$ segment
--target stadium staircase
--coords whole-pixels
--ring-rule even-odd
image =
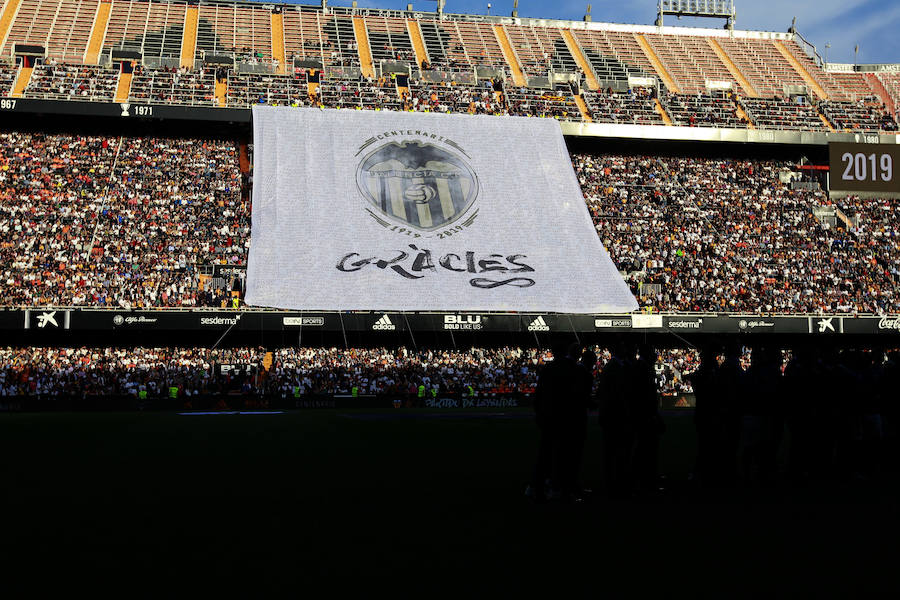
[[[119,103],[123,103],[127,102],[130,94],[131,85],[133,77],[133,73],[129,72],[128,73],[121,71],[119,77],[115,97],[115,101]]]
[[[680,93],[680,90],[669,72],[662,63],[659,57],[653,49],[649,42],[643,34],[634,34],[637,41],[644,54],[664,83],[669,91],[673,93]]]
[[[503,55],[507,63],[510,67],[513,82],[516,87],[527,87],[527,81],[518,59],[513,48],[506,30],[504,26],[500,24],[494,24],[493,29]]]
[[[318,80],[315,81],[309,80],[307,86],[307,90],[310,97],[318,97],[318,93],[320,85]]]
[[[99,4],[92,28],[87,49],[84,56],[84,63],[90,65],[95,65],[99,63],[99,58],[109,21],[112,4],[111,0],[104,1]]]
[[[416,58],[417,67],[422,67],[423,62],[430,62],[421,29],[418,20],[411,19],[407,21],[407,27]]]
[[[749,97],[758,97],[759,95],[757,91],[749,81],[737,67],[719,43],[713,38],[707,38],[707,42],[714,52],[725,66],[734,79],[740,84],[745,94]]]
[[[660,116],[664,123],[668,126],[672,126],[673,124],[672,120],[663,107],[661,103],[658,98],[654,100],[655,104],[654,109]]]
[[[836,130],[832,123],[822,114],[817,110],[818,115],[820,119],[823,123],[831,132],[835,132]]]
[[[589,90],[595,91],[599,89],[600,85],[593,68],[587,59],[582,49],[569,29],[561,29],[562,35],[569,50],[579,68],[584,72]]]
[[[223,79],[221,80],[217,79],[215,83],[215,95],[218,107],[225,107],[227,104],[227,79]]]
[[[368,33],[366,27],[366,23],[364,17],[353,17],[353,27],[363,76],[374,79],[375,75],[372,53],[369,43]]]
[[[783,44],[782,40],[776,40],[772,43],[778,51],[785,59],[803,80],[807,85],[821,100],[828,100],[828,95],[824,89],[812,76]]]
[[[4,46],[11,28],[12,23],[17,14],[22,1],[23,0],[7,0],[0,15],[0,47]]]
[[[581,113],[584,122],[589,123],[594,122],[590,115],[590,112],[584,99],[582,95],[578,95],[574,96],[574,100],[578,108]]]
[[[750,117],[741,105],[736,100],[734,103],[736,111],[737,116],[742,119],[747,123],[747,127],[752,130],[756,129],[755,125]]]
[[[409,86],[403,86],[396,84],[395,86],[399,97],[402,99],[406,98],[410,93]]]
[[[271,15],[272,54],[278,65],[276,71],[279,75],[287,73],[286,56],[284,38],[284,26],[283,13],[273,13]],[[217,86],[217,98],[219,97],[218,92],[218,83]],[[225,105],[220,100],[220,106]]]
[[[186,9],[180,59],[181,68],[193,69],[194,63],[197,41],[197,36],[199,20],[199,10],[197,6],[190,6]]]
[[[240,169],[243,174],[250,174],[250,162],[249,157],[248,146],[246,142],[241,142],[238,144],[239,152],[239,163]]]
[[[23,65],[19,70],[19,72],[11,94],[12,97],[17,98],[21,97],[31,78],[33,70],[33,66],[27,66]]]

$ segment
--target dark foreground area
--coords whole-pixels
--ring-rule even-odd
[[[717,593],[729,598],[792,595],[853,595],[897,590],[898,485],[889,476],[865,483],[833,481],[798,488],[781,483],[772,489],[696,490],[688,481],[695,453],[691,413],[669,414],[661,451],[666,491],[652,498],[608,502],[596,496],[579,505],[532,504],[523,497],[536,449],[536,431],[528,412],[399,410],[375,412],[317,411],[277,414],[181,415],[173,413],[0,414],[0,496],[4,518],[2,538],[3,590],[56,585],[99,590],[113,580],[130,580],[132,587],[118,589],[127,597],[166,587],[170,581],[192,579],[204,586],[230,586],[238,579],[257,594],[279,589],[298,594],[312,578],[327,577],[334,587],[383,585],[423,576],[442,589],[491,580],[508,592],[543,588],[583,590],[598,595]],[[599,487],[600,429],[591,424],[582,475],[588,487]]]

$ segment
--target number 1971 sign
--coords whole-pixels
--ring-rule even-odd
[[[900,193],[900,177],[897,172],[900,167],[900,145],[882,144],[866,144],[833,143],[829,145],[830,161],[830,191]]]

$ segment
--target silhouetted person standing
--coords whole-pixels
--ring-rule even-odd
[[[900,450],[900,412],[898,412],[897,391],[900,387],[900,354],[896,350],[888,353],[887,361],[883,367],[879,383],[880,410],[884,421],[884,447],[883,458],[885,468],[890,472],[896,472],[899,464]]]
[[[537,499],[561,497],[567,499],[574,497],[576,485],[572,465],[572,451],[574,432],[578,426],[580,410],[578,401],[582,371],[568,353],[565,346],[555,346],[553,352],[554,359],[543,368],[539,377],[535,400],[535,415],[540,434],[539,450],[529,495]],[[550,480],[550,490],[545,484]]]
[[[764,347],[758,347],[753,350],[751,357],[751,365],[746,373],[742,407],[742,465],[745,478],[749,481],[756,479],[763,484],[771,484],[776,472],[776,456],[783,435],[782,362],[781,350]]]
[[[577,484],[584,451],[584,447],[587,434],[588,413],[593,404],[594,370],[597,363],[597,356],[592,350],[585,350],[577,364],[580,371],[577,395],[577,413],[573,414],[574,418],[571,434],[570,461],[571,479]],[[570,353],[573,358],[576,348],[570,348]],[[576,487],[576,492],[581,491]]]
[[[659,439],[664,431],[664,424],[658,412],[658,400],[655,367],[658,355],[651,345],[642,345],[639,351],[639,357],[634,363],[632,383],[632,393],[628,411],[631,428],[634,433],[634,447],[632,457],[633,486],[636,491],[644,493],[654,492],[657,487]]]
[[[599,423],[602,429],[602,457],[603,479],[607,495],[614,497],[622,497],[629,491],[631,478],[629,472],[631,450],[633,445],[633,436],[629,426],[627,406],[634,350],[626,344],[620,343],[611,348],[612,355],[601,373],[599,389]]]
[[[723,425],[721,399],[717,387],[718,366],[716,350],[708,346],[701,350],[701,366],[689,376],[695,399],[694,422],[697,434],[697,452],[696,475],[703,486],[716,486],[718,477],[715,462],[721,451],[723,436]]]
[[[788,473],[793,481],[802,481],[808,477],[812,468],[812,456],[814,444],[815,403],[822,401],[822,376],[814,349],[804,345],[795,349],[793,358],[784,370],[784,395],[785,419],[790,435],[790,448],[788,458]]]
[[[745,375],[741,363],[741,348],[735,344],[729,344],[726,349],[724,361],[719,367],[715,380],[715,395],[719,398],[721,425],[719,450],[713,462],[717,480],[725,487],[733,484],[736,476],[737,462],[741,433],[741,404],[745,381]]]

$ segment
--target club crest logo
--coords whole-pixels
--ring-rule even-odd
[[[405,140],[383,144],[370,153],[360,162],[357,172],[357,184],[360,192],[372,206],[386,216],[424,232],[429,232],[448,225],[463,216],[476,200],[479,186],[477,175],[468,163],[459,154],[427,142]]]

